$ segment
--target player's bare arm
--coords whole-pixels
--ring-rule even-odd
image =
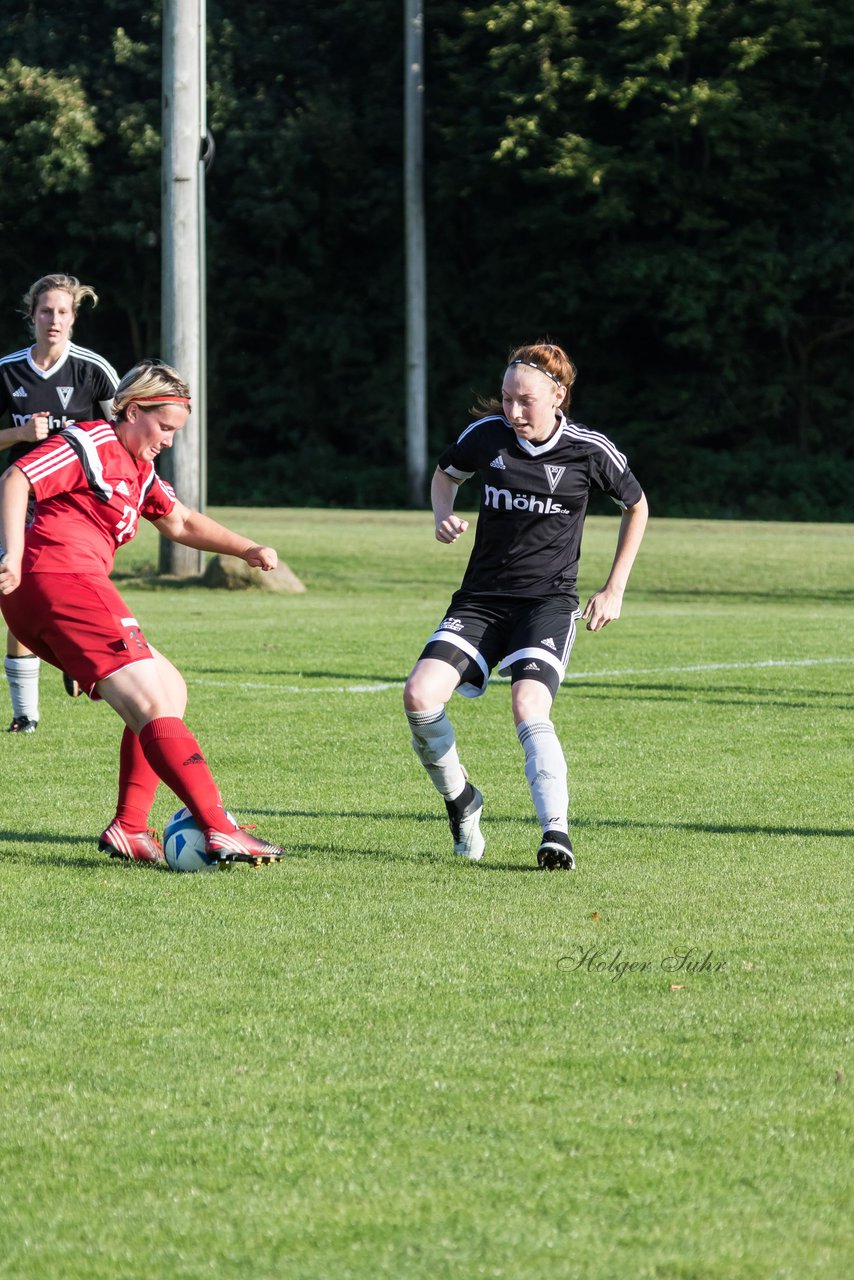
[[[648,503],[643,493],[638,502],[626,508],[621,519],[615,556],[609,576],[605,584],[589,598],[582,615],[589,631],[597,631],[620,617],[623,597],[630,573],[642,541],[648,518]]]
[[[431,500],[434,516],[436,539],[448,545],[454,542],[468,529],[468,522],[455,515],[453,509],[459,483],[437,467],[431,485]]]
[[[278,561],[277,553],[273,548],[254,543],[203,514],[189,508],[179,500],[168,514],[154,522],[157,529],[172,541],[200,550],[235,556],[242,559],[251,566],[267,571],[276,568]]]
[[[28,500],[30,495],[30,484],[18,466],[11,466],[0,478],[0,577],[0,594],[10,594],[19,586],[21,577],[21,566],[24,544],[24,533]]]
[[[50,416],[47,411],[39,411],[31,415],[23,424],[0,431],[0,449],[9,448],[16,444],[29,443],[36,443],[47,438],[49,431],[49,422]]]

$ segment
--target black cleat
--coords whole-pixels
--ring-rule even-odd
[[[537,860],[539,868],[551,871],[556,870],[575,870],[576,865],[569,836],[565,833],[553,830],[547,830],[543,835],[537,854]]]
[[[7,731],[8,733],[31,734],[35,732],[38,724],[38,720],[33,720],[25,716],[18,716],[13,719]]]

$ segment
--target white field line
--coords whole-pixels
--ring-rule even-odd
[[[567,673],[566,680],[593,679],[613,677],[632,677],[644,675],[660,675],[737,670],[753,670],[769,668],[790,668],[853,664],[854,656],[837,658],[771,659],[753,662],[714,663],[647,668],[633,668]],[[381,692],[402,687],[405,680],[333,687],[327,686],[313,687],[251,681],[216,681],[203,678],[188,678],[190,685],[230,689],[254,689],[296,694],[360,694]],[[509,683],[509,677],[492,676],[490,682]]]

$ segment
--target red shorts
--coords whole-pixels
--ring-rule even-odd
[[[0,607],[10,630],[17,640],[37,655],[75,679],[91,697],[95,683],[136,661],[153,658],[153,654],[136,620],[108,576],[66,573],[28,573],[14,592],[0,597]]]

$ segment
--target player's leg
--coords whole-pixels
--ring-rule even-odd
[[[75,698],[80,697],[82,690],[77,680],[72,676],[66,673],[62,673],[63,685],[66,692],[70,697]]]
[[[161,777],[147,758],[139,737],[145,716],[177,717],[180,724],[186,704],[186,687],[180,674],[169,661],[151,649],[152,658],[142,662],[135,662],[97,683],[96,692],[126,720],[120,748],[117,808],[114,818],[99,838],[99,849],[114,857],[143,862],[164,862],[162,850],[156,837],[149,829],[149,814]]]
[[[439,628],[431,636],[407,681],[404,691],[404,706],[409,724],[413,749],[445,803],[455,853],[472,861],[479,861],[483,855],[485,842],[480,826],[483,804],[482,794],[470,781],[459,757],[454,730],[446,711],[446,705],[455,690],[469,697],[482,695],[487,686],[491,661],[500,649],[500,619],[496,618],[494,609],[484,608],[462,599],[458,593]]]
[[[8,631],[5,664],[5,672],[9,688],[13,716],[8,732],[30,734],[35,731],[39,720],[39,681],[40,659]]]
[[[408,679],[404,692],[404,705],[411,732],[412,747],[434,785],[444,799],[455,853],[472,861],[480,861],[486,844],[479,826],[484,802],[481,792],[470,783],[459,758],[453,727],[446,713],[445,705],[460,682],[460,673],[444,660],[427,657],[419,660]]]
[[[160,778],[148,762],[140,744],[138,735],[125,725],[120,748],[118,796],[116,814],[99,839],[99,850],[117,858],[142,862],[160,863],[164,861],[162,848],[156,835],[149,827],[149,814]]]
[[[143,802],[147,786],[152,801],[157,778],[165,782],[190,810],[206,836],[207,850],[224,861],[280,858],[284,852],[279,846],[263,840],[236,826],[229,817],[200,745],[183,721],[187,688],[178,670],[162,655],[151,648],[151,658],[132,662],[96,683],[96,692],[119,714],[139,744],[135,750],[126,738],[123,743],[127,773],[120,773],[120,806]],[[142,768],[141,759],[148,767],[148,773]]]
[[[436,789],[448,801],[454,800],[463,792],[466,785],[466,776],[459,759],[454,731],[446,712],[446,705],[460,681],[460,672],[443,660],[428,657],[419,659],[408,679],[404,689],[404,706],[412,734],[412,746]]]
[[[546,869],[574,869],[575,861],[568,826],[569,799],[566,760],[551,717],[552,704],[563,677],[574,637],[577,612],[572,603],[547,602],[532,609],[528,617],[522,619],[514,635],[512,652],[501,663],[501,670],[509,669],[512,676],[512,708],[518,736],[525,755],[525,772],[542,835],[537,854],[539,866]]]
[[[574,859],[568,826],[569,799],[566,761],[551,718],[552,692],[546,685],[527,678],[514,683],[512,690],[513,713],[519,740],[525,754],[525,771],[535,811],[542,830],[542,836],[537,855],[539,865],[547,869],[574,869]]]

